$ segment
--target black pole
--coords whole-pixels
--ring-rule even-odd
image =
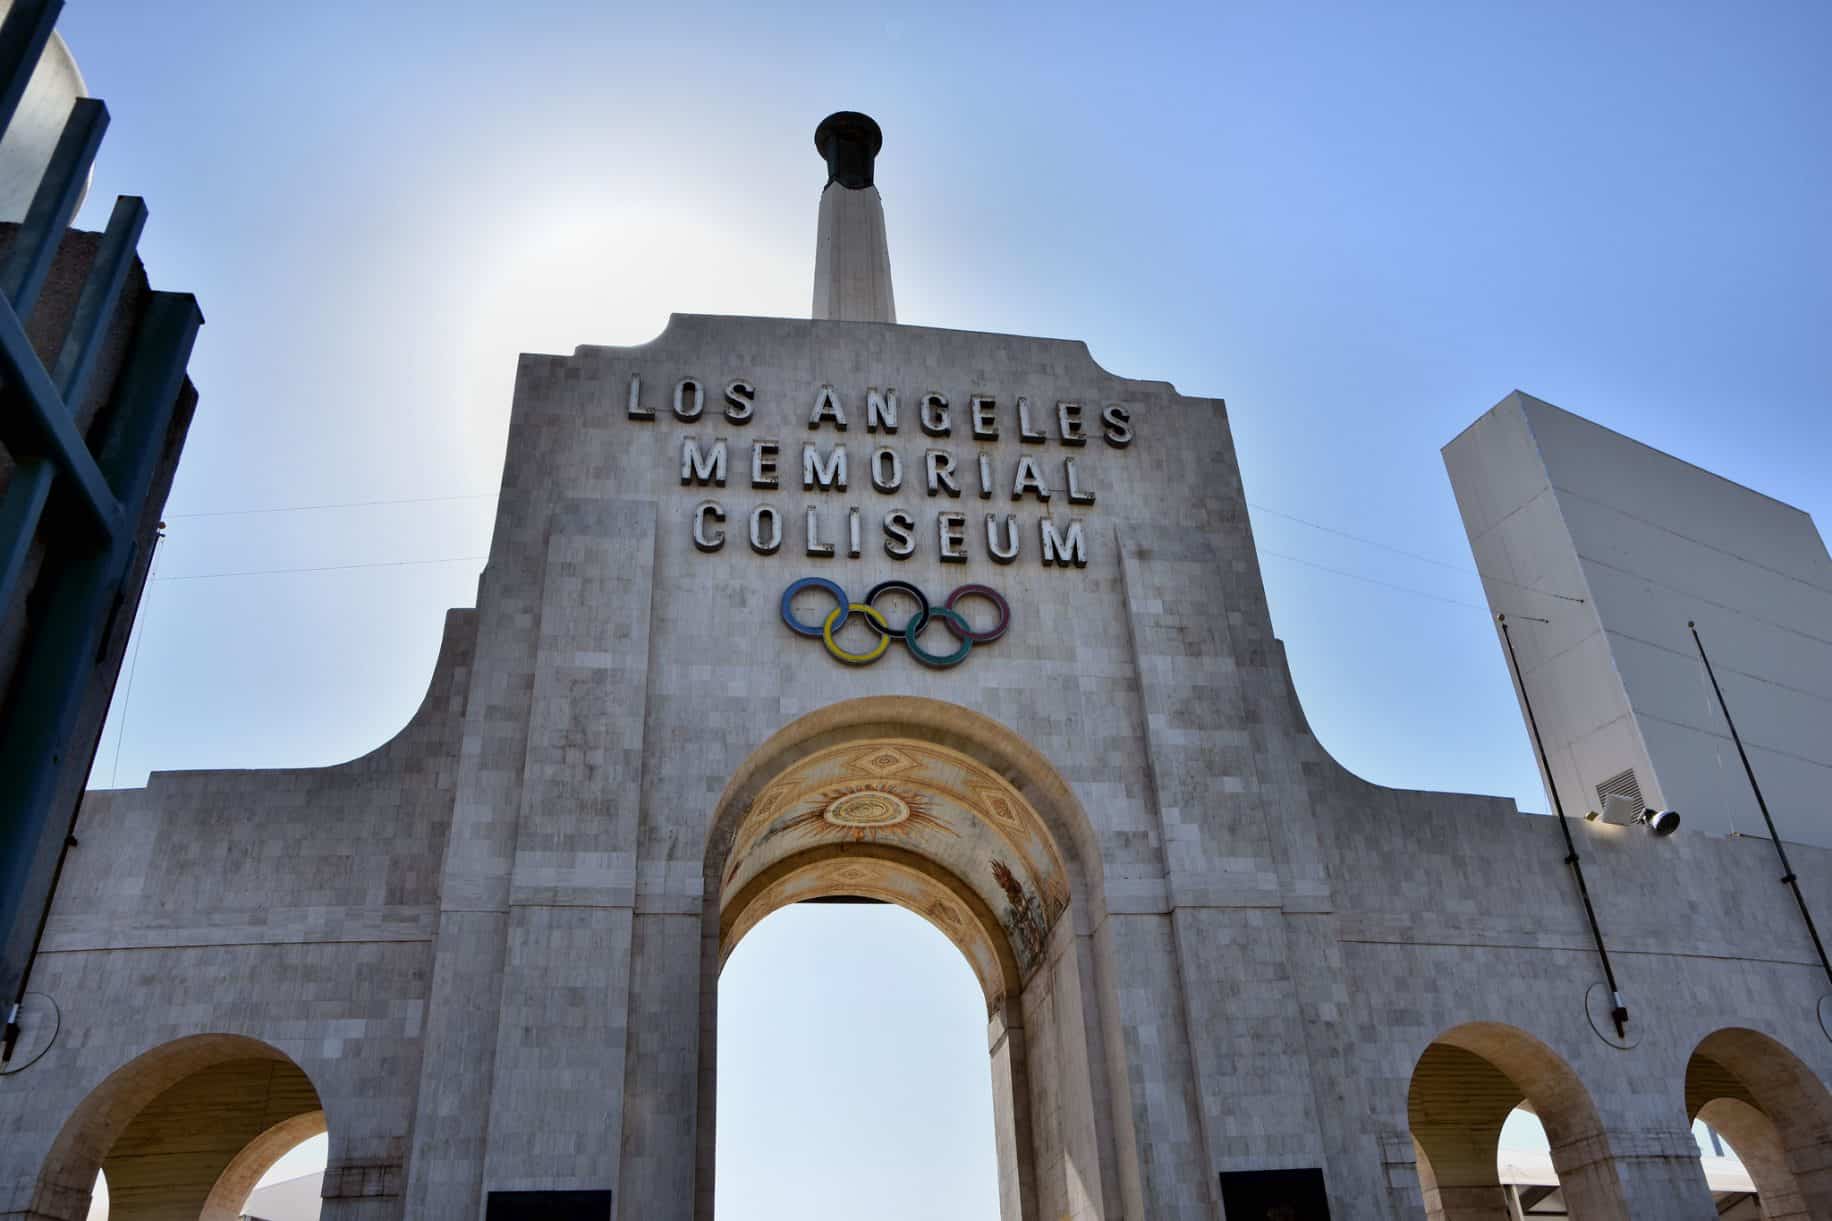
[[[1798,883],[1748,757],[1694,622],[1689,621],[1688,626],[1716,697],[1780,862],[1783,873],[1780,881],[1790,887],[1828,981],[1832,983],[1832,967]]]
[[[1535,748],[1563,835],[1568,852],[1565,861],[1572,871],[1611,995],[1612,1004],[1611,1017],[1620,1038],[1626,1038],[1627,1009],[1620,994],[1611,962],[1589,894],[1580,859],[1546,754],[1533,710],[1521,674],[1505,615],[1499,615],[1498,619],[1515,681],[1526,713]]]

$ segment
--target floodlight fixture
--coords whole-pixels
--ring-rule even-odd
[[[1682,819],[1676,811],[1647,808],[1630,798],[1612,794],[1605,799],[1603,812],[1587,811],[1585,816],[1588,821],[1600,821],[1611,826],[1630,826],[1638,824],[1644,826],[1656,837],[1665,837],[1677,830]]]

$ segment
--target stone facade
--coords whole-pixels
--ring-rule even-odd
[[[1335,1218],[1505,1217],[1490,1128],[1523,1099],[1544,1119],[1568,1199],[1584,1218],[1714,1218],[1688,1125],[1701,1108],[1748,1109],[1746,1162],[1763,1165],[1774,1215],[1832,1217],[1832,1041],[1822,1020],[1829,985],[1764,842],[1580,824],[1572,828],[1630,1018],[1617,1034],[1557,823],[1493,798],[1382,789],[1345,772],[1310,733],[1273,635],[1224,404],[1101,370],[1079,343],[861,322],[679,316],[650,344],[521,358],[495,538],[474,611],[453,611],[426,703],[395,740],[354,763],[307,771],[156,774],[144,790],[91,794],[39,960],[22,1065],[0,1078],[0,1218],[79,1219],[95,1172],[140,1116],[218,1065],[284,1060],[302,1071],[331,1136],[325,1218],[484,1218],[492,1193],[568,1191],[577,1216],[710,1221],[719,963],[762,907],[821,894],[870,893],[914,906],[961,944],[985,986],[1005,1218],[1215,1221],[1240,1172],[1319,1169]],[[1010,630],[949,668],[926,667],[899,641],[870,665],[846,665],[778,616],[786,586],[824,576],[858,603],[879,580],[912,581],[935,603],[963,583],[991,586],[1010,604]],[[803,488],[803,443],[847,449],[846,488]],[[1814,909],[1832,911],[1832,856],[1804,846],[1793,857]],[[1019,555],[999,563],[984,518],[1017,514]],[[869,394],[898,390],[898,431],[868,429]],[[753,442],[777,442],[777,488],[753,487]],[[1062,548],[1079,522],[1085,562],[1044,563],[1045,521]],[[750,543],[754,508],[775,509],[780,545],[765,555]],[[952,457],[959,496],[927,486],[928,450]],[[914,551],[894,559],[883,518],[909,513]],[[931,391],[949,400],[947,436],[922,427]],[[789,609],[817,625],[833,604],[813,589]],[[901,487],[876,489],[881,447],[900,459]],[[946,559],[951,512],[964,513],[964,559]],[[1028,458],[1050,493],[1012,495]],[[873,645],[860,622],[835,638],[846,652]],[[938,623],[920,638],[936,654],[955,643]],[[860,555],[851,557],[849,507],[860,509]],[[969,599],[960,610],[984,629],[988,604]],[[223,1166],[250,1182],[251,1154]]]

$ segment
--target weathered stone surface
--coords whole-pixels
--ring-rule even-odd
[[[145,790],[92,795],[33,980],[60,1008],[62,1029],[42,1059],[0,1080],[0,1216],[77,1218],[112,1131],[166,1087],[261,1046],[304,1071],[332,1134],[326,1217],[480,1217],[488,1190],[612,1190],[619,1218],[710,1218],[717,972],[746,900],[881,887],[982,948],[1007,1218],[1218,1219],[1224,1173],[1320,1166],[1338,1218],[1487,1209],[1487,1186],[1448,1153],[1430,1178],[1431,1131],[1415,1147],[1409,1106],[1443,1085],[1419,1064],[1480,1062],[1542,1113],[1573,1192],[1603,1217],[1711,1217],[1713,1204],[1686,1146],[1688,1065],[1708,1035],[1742,1029],[1721,1051],[1776,1131],[1798,1200],[1819,1200],[1831,1157],[1821,1114],[1832,1049],[1815,1013],[1828,985],[1762,842],[1574,829],[1637,1038],[1625,1051],[1592,1030],[1584,996],[1602,977],[1555,824],[1491,798],[1379,789],[1343,771],[1310,734],[1273,637],[1223,403],[1108,374],[1076,343],[867,323],[679,316],[649,345],[522,358],[495,537],[475,611],[453,612],[426,704],[396,739],[363,760],[316,771],[157,774]],[[835,580],[854,602],[887,577],[913,581],[936,604],[961,583],[986,583],[1010,601],[1010,631],[951,668],[923,667],[897,642],[871,666],[844,665],[777,617],[784,587],[806,574]],[[848,449],[846,490],[803,489],[803,442]],[[726,443],[725,485],[681,481],[685,438]],[[1041,521],[1081,523],[1086,565],[1043,565]],[[999,870],[935,846],[977,828],[1005,836]],[[1801,847],[1794,860],[1816,908],[1832,900],[1832,855]],[[1004,565],[985,546],[984,514],[1019,514],[1021,554]],[[906,561],[887,556],[881,516],[909,511],[918,545]],[[780,515],[780,550],[755,553],[746,518],[760,504]],[[926,492],[926,451],[954,457],[960,495]],[[968,513],[964,562],[944,560],[938,513]],[[898,393],[898,432],[867,430],[868,391]],[[779,443],[779,487],[752,487],[754,440]],[[868,463],[880,445],[899,453],[902,489],[876,491]],[[928,392],[948,397],[951,434],[927,435],[918,418]],[[695,546],[696,505],[721,504],[722,546]],[[955,772],[898,761],[897,741],[931,745]],[[1012,491],[1024,457],[1049,481],[1050,501]],[[1086,444],[1064,444],[1057,403],[1079,404]],[[1124,406],[1129,443],[1105,441],[1107,405]],[[986,396],[996,437],[973,437],[972,398]],[[837,553],[807,555],[807,506]],[[755,388],[746,420],[723,396],[735,378]],[[824,385],[847,417],[809,425]],[[861,556],[848,556],[847,505],[862,510]],[[1063,459],[1095,502],[1070,505]],[[862,651],[873,638],[847,625],[842,644]],[[997,476],[980,496],[978,456]]]

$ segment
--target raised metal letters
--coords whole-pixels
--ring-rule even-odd
[[[885,537],[884,547],[886,554],[895,559],[907,559],[915,550],[913,517],[905,510],[892,510],[886,514],[883,520],[883,530]]]
[[[1043,480],[1035,458],[1027,454],[1019,457],[1016,467],[1011,498],[1015,502],[1021,500],[1027,491],[1033,493],[1039,501],[1047,502],[1051,497],[1051,491]]]
[[[755,388],[753,384],[743,379],[734,379],[725,386],[724,397],[726,402],[725,417],[728,422],[741,425],[749,422],[754,413]]]
[[[1040,532],[1042,552],[1042,563],[1046,566],[1062,566],[1070,564],[1076,567],[1085,567],[1087,562],[1082,524],[1079,520],[1071,519],[1065,531],[1059,535],[1053,522],[1048,517],[1040,518]]]
[[[1133,438],[1133,432],[1130,422],[1130,411],[1122,404],[1110,404],[1103,408],[1101,416],[1104,429],[1104,438],[1107,444],[1116,448],[1123,448],[1130,444]]]
[[[754,488],[774,489],[780,485],[777,467],[780,446],[777,441],[759,439],[752,443],[751,483]]]
[[[775,509],[767,505],[761,505],[752,510],[749,520],[749,535],[751,548],[759,554],[773,554],[779,549],[782,539],[781,517]],[[767,519],[767,530],[764,523]]]
[[[903,476],[901,461],[896,452],[886,447],[881,447],[873,452],[868,464],[873,487],[879,492],[890,493],[897,491],[901,486]]]
[[[867,390],[866,427],[868,432],[876,432],[882,429],[885,433],[894,434],[898,431],[898,398],[895,388],[886,388],[881,395],[877,388],[873,387]]]
[[[931,391],[923,396],[919,416],[919,422],[923,432],[931,436],[948,436],[951,431],[948,399],[940,393]]]
[[[823,384],[816,393],[813,408],[810,415],[808,426],[810,430],[817,430],[823,421],[830,421],[842,432],[848,427],[844,410],[832,385]]]
[[[987,514],[985,519],[988,550],[993,560],[1001,565],[1010,563],[1018,557],[1020,547],[1018,522],[1015,514],[1008,513],[1003,515],[1003,546],[1000,539],[1000,517],[996,514]]]
[[[937,529],[940,560],[945,563],[962,563],[966,561],[965,539],[966,515],[960,512],[946,511],[937,515]]]
[[[1027,397],[1021,397],[1016,401],[1019,420],[1019,435],[1021,440],[1028,443],[1044,443],[1047,439],[1047,434],[1033,426],[1030,417],[1030,403]]]
[[[802,458],[803,488],[811,490],[817,486],[824,490],[846,490],[848,477],[846,450],[844,444],[835,444],[823,460],[815,442],[804,442]]]
[[[627,416],[636,419],[654,419],[654,409],[641,404],[641,375],[632,373],[629,384],[627,406]]]
[[[727,471],[727,449],[725,438],[715,438],[709,451],[701,451],[699,439],[695,437],[682,437],[681,473],[680,480],[682,485],[711,483],[721,487],[725,486]]]
[[[819,538],[819,513],[815,506],[809,505],[806,509],[806,552],[809,556],[830,557],[834,555],[834,544],[821,542]]]
[[[981,440],[996,440],[999,435],[995,416],[996,402],[994,397],[976,394],[970,397],[969,401],[972,437]]]
[[[979,500],[992,500],[1000,483],[998,444],[1021,441],[1007,485],[1013,505],[1030,498],[1047,507],[1059,490],[1074,509],[1095,504],[1097,497],[1079,456],[1062,455],[1061,484],[1052,487],[1032,446],[1054,441],[1072,450],[1085,448],[1097,428],[1107,447],[1128,448],[1136,435],[1131,406],[1115,402],[1094,410],[1078,400],[1054,399],[1054,430],[1041,426],[1028,395],[1005,399],[1016,429],[1002,427],[998,395],[977,390],[965,396],[966,428],[974,443],[964,454],[931,447],[922,453],[923,487],[929,498],[961,500],[966,480],[972,478]],[[758,386],[746,377],[724,381],[719,419],[708,412],[708,385],[696,376],[673,379],[671,413],[676,419],[745,427],[757,418]],[[724,488],[728,479],[730,436],[680,436],[680,486]],[[1075,517],[1062,524],[1044,510],[1036,514],[1041,564],[1049,568],[1087,567],[1089,539],[1084,521]],[[801,485],[805,491],[847,492],[850,472],[846,445],[810,438],[802,444]],[[978,550],[965,512],[937,507],[932,516],[937,561],[950,564],[968,563]],[[986,554],[995,564],[1010,565],[1021,555],[1028,522],[1015,513],[984,514]],[[880,519],[885,556],[899,560],[909,559],[925,545],[915,512],[892,507]],[[747,517],[749,541],[754,552],[767,555],[780,551],[784,536],[782,507],[767,503],[730,509]],[[724,549],[728,508],[718,500],[703,500],[693,506],[689,534],[696,550],[707,553]],[[873,491],[886,496],[900,495],[905,486],[903,455],[890,443],[870,447],[866,470]],[[750,444],[750,487],[770,494],[783,489],[781,441],[759,437]],[[863,389],[865,431],[890,439],[899,428],[899,395],[894,387]],[[842,553],[838,521],[824,516],[819,502],[805,504],[805,554],[825,559]],[[820,383],[814,391],[807,427],[817,433],[825,424],[844,432],[849,421],[842,393],[833,383]],[[944,438],[953,435],[949,396],[932,389],[919,397],[918,424],[926,436]],[[863,552],[864,513],[859,504],[844,504],[844,554],[857,559]],[[658,408],[644,400],[642,374],[629,375],[626,411],[631,420],[655,420]]]
[[[695,547],[702,552],[714,552],[721,549],[725,540],[725,532],[721,529],[708,529],[707,521],[724,522],[725,512],[719,502],[707,500],[696,506],[693,517],[692,538]]]
[[[956,465],[954,457],[943,450],[927,450],[924,455],[927,493],[931,497],[937,496],[944,489],[950,497],[958,498],[960,491],[954,476]]]

